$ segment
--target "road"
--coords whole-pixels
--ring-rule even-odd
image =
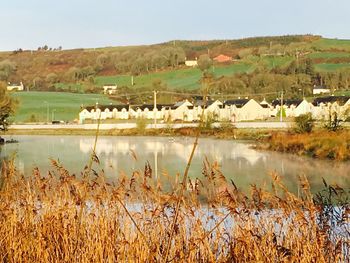
[[[11,125],[8,129],[19,130],[45,130],[58,129],[81,130],[94,130],[97,128],[97,124],[25,124],[21,125]],[[263,129],[277,129],[281,128],[283,129],[290,128],[293,123],[289,122],[238,122],[233,125],[237,128]],[[136,123],[119,123],[115,124],[100,124],[100,130],[123,129],[128,129],[137,128]],[[193,127],[197,127],[199,123],[186,123],[182,124],[180,123],[178,124],[172,124],[170,127],[172,128]],[[156,128],[160,129],[169,128],[169,125],[170,124],[157,124]],[[145,127],[148,129],[155,128],[155,124],[149,124]],[[221,125],[218,123],[214,123],[213,126],[218,127]]]

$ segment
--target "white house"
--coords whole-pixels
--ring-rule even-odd
[[[295,117],[296,116],[299,116],[303,114],[312,113],[314,107],[312,103],[310,103],[304,99],[303,99],[301,103],[295,108],[293,113]]]
[[[128,105],[96,105],[92,107],[83,108],[79,115],[80,123],[87,119],[135,119],[139,118],[177,121],[177,120],[190,122],[200,120],[203,112],[204,103],[203,100],[197,101],[195,106],[187,100],[183,100],[174,104],[157,104],[156,107],[152,104],[135,105],[131,107]],[[211,100],[206,102],[204,113],[205,120],[210,116],[217,121],[225,121],[229,120],[233,122],[240,121],[262,120],[272,116],[277,116],[281,106],[281,102],[277,99],[270,104],[264,99],[260,104],[253,99],[246,99],[238,99],[228,100],[223,103],[218,100]],[[314,100],[312,104],[305,100],[295,99],[285,99],[283,102],[284,111],[287,117],[296,117],[302,114],[311,113],[315,119],[328,119],[330,112],[336,112],[338,116],[343,118],[346,113],[350,111],[350,97],[342,96],[329,96],[327,97],[319,97]]]
[[[262,106],[257,102],[253,99],[250,99],[249,101],[242,106],[239,110],[242,120],[259,120],[263,119],[267,117],[265,112],[263,110]]]
[[[325,94],[329,94],[331,91],[330,89],[323,85],[319,86],[314,85],[316,86],[313,87],[313,95]]]
[[[117,90],[117,85],[115,84],[106,84],[103,86],[104,94],[110,94],[108,95],[116,94]]]
[[[348,111],[350,103],[350,97],[346,96],[329,96],[327,97],[323,97],[315,98],[312,104],[314,105],[313,114],[314,118],[319,119],[328,119],[331,113],[337,113],[339,117],[343,118],[345,114]]]
[[[264,109],[262,109],[264,113],[263,114],[265,118],[267,118],[273,116],[274,116],[273,113],[273,109],[272,105],[268,103],[265,99],[264,97],[263,101],[260,102],[260,106]]]
[[[262,119],[266,117],[267,117],[268,112],[264,111],[262,106],[257,102],[253,99],[236,99],[232,100],[228,100],[224,102],[225,108],[229,109],[230,111],[230,118],[232,122],[241,121],[251,120]]]
[[[194,67],[198,66],[198,64],[197,60],[186,60],[185,63],[186,66],[190,67]]]
[[[182,101],[178,102],[171,107],[170,118],[172,120],[176,120],[191,121],[194,119],[193,112],[193,104],[187,100]],[[188,108],[190,107],[191,109]]]
[[[22,82],[19,83],[21,84],[10,83],[9,81],[7,88],[8,91],[22,91],[24,90],[24,86]]]
[[[205,110],[205,115],[207,118],[210,114],[214,120],[220,120],[220,113],[222,113],[223,112],[219,110],[223,108],[223,103],[221,101],[217,100],[213,101],[209,101],[207,102],[207,106]]]

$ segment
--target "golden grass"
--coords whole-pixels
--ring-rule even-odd
[[[262,148],[282,152],[295,153],[301,155],[307,155],[318,158],[341,160],[341,161],[350,160],[350,130],[344,130],[335,132],[323,131],[319,130],[308,134],[296,134],[289,132],[275,132],[268,138],[263,141],[265,143],[259,147]]]
[[[32,175],[21,176],[11,162],[3,163],[1,172],[0,209],[0,262],[7,262],[344,262],[349,261],[349,232],[344,232],[343,236],[333,234],[329,221],[335,215],[325,201],[311,195],[308,183],[304,178],[300,179],[304,193],[299,197],[289,192],[283,185],[277,175],[273,174],[273,192],[268,192],[253,185],[249,196],[244,195],[232,182],[228,182],[215,163],[204,162],[203,169],[204,179],[179,183],[170,176],[167,184],[172,186],[167,188],[158,180],[153,178],[152,169],[147,163],[143,171],[134,171],[130,177],[122,174],[114,181],[106,182],[103,171],[96,173],[93,166],[90,177],[88,168],[78,178],[70,173],[56,161],[52,160],[52,171],[43,175],[38,169],[34,169]],[[342,212],[336,219],[335,223],[349,231],[350,208],[348,202],[340,202],[337,207]],[[344,190],[328,186],[339,197]],[[176,206],[179,202],[178,219],[174,221]],[[174,235],[171,236],[172,225],[175,221]],[[183,195],[179,193],[185,184]],[[170,241],[170,249],[166,251]]]

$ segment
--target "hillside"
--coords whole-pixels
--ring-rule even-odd
[[[201,59],[207,55],[211,59],[221,54],[232,57],[232,62],[220,63],[215,62],[205,72],[206,83],[209,87],[209,93],[214,94],[272,99],[277,97],[283,90],[286,97],[312,96],[312,86],[317,85],[326,85],[339,94],[348,93],[350,82],[350,40],[327,39],[319,36],[307,35],[292,35],[290,36],[259,37],[236,40],[224,40],[190,41],[179,40],[147,46],[108,47],[102,48],[66,50],[41,47],[37,50],[18,50],[10,52],[0,52],[0,81],[17,83],[22,81],[29,91],[50,91],[86,94],[91,93],[97,94],[102,92],[102,85],[107,84],[118,84],[118,92],[116,97],[119,102],[125,102],[129,99],[129,94],[157,90],[185,93],[199,93],[202,86],[203,72],[197,67],[185,67],[185,60]],[[152,96],[136,96],[131,103],[152,102]],[[58,93],[42,93],[45,101],[55,98]],[[170,96],[162,96],[159,101],[163,102],[182,98]],[[31,95],[18,95],[24,104],[30,101]],[[27,106],[19,105],[19,112],[23,112]],[[29,118],[27,113],[21,120]],[[42,115],[43,110],[35,114]]]
[[[130,76],[135,76],[136,88],[152,85],[152,80],[160,79],[171,89],[195,89],[199,87],[198,81],[201,76],[199,70],[186,68],[183,64],[185,59],[194,59],[203,54],[208,54],[212,58],[220,54],[231,56],[236,60],[233,65],[227,65],[215,67],[214,73],[216,77],[237,73],[248,72],[260,65],[263,65],[270,69],[288,64],[296,59],[310,59],[315,65],[315,70],[321,72],[330,72],[350,68],[350,40],[325,39],[318,36],[305,35],[301,36],[264,37],[235,40],[189,41],[172,41],[165,43],[147,46],[113,47],[90,49],[62,50],[45,50],[25,51],[19,50],[11,52],[0,52],[0,80],[15,82],[23,81],[26,86],[33,90],[67,89],[71,86],[71,91],[84,91],[88,85],[90,90],[94,87],[111,82],[131,87]]]

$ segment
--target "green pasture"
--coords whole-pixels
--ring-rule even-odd
[[[315,66],[315,70],[321,72],[330,72],[345,69],[350,69],[350,63],[341,63],[337,64],[329,63],[324,63],[320,64],[316,64]]]
[[[152,74],[146,74],[134,77],[134,88],[148,87],[152,86],[153,82],[156,80],[161,80],[170,89],[192,90],[200,87],[200,80],[202,76],[202,72],[197,68],[184,68],[176,70],[169,71],[150,73]],[[225,66],[215,66],[210,70],[214,73],[215,77],[226,76],[238,73],[250,72],[254,68],[251,65],[243,63],[238,63]],[[101,86],[105,84],[116,84],[119,86],[131,86],[131,75],[120,75],[118,76],[99,76],[95,78],[96,85]]]
[[[294,57],[286,56],[271,56],[267,57],[263,57],[262,60],[266,63],[267,67],[271,69],[276,67],[285,66],[292,62],[293,58]]]
[[[332,39],[322,38],[313,42],[312,42],[311,46],[317,49],[322,50],[328,50],[333,49],[345,51],[350,51],[350,40],[336,39]]]
[[[325,59],[342,58],[350,58],[350,53],[348,52],[319,52],[315,53],[311,53],[306,56],[312,59],[320,59],[318,58]]]
[[[36,121],[41,122],[51,121],[52,119],[58,120],[71,121],[78,118],[81,105],[93,105],[97,102],[100,104],[108,104],[113,102],[105,96],[100,94],[81,94],[53,92],[17,92],[10,95],[18,100],[18,105],[13,121],[17,123],[22,122],[30,122],[32,114],[35,117]]]

